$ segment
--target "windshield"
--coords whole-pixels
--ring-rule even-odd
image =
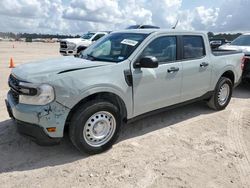
[[[242,35],[240,36],[233,41],[232,40],[231,45],[244,46],[250,46],[250,35]]]
[[[82,35],[81,38],[84,39],[89,39],[96,33],[92,33],[88,32],[88,33]]]
[[[133,25],[126,28],[127,29],[137,29],[141,26],[139,25]]]
[[[80,57],[83,58],[98,61],[119,62],[124,60],[128,58],[132,53],[141,43],[148,35],[149,34],[133,33],[111,33],[105,37],[100,39],[101,40],[95,43],[85,50],[83,52]]]

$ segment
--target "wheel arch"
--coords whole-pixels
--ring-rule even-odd
[[[224,71],[224,73],[219,77],[222,78],[220,77],[225,77],[231,80],[233,85],[234,85],[235,81],[235,75],[233,71],[231,70],[226,70],[228,71]]]
[[[77,110],[77,109],[88,101],[102,99],[107,101],[113,104],[118,107],[120,113],[123,121],[126,121],[127,119],[127,109],[125,104],[123,100],[118,95],[111,92],[96,92],[98,93],[91,94],[88,96],[79,101],[78,103],[73,106],[73,107],[70,111],[68,115],[66,121],[66,125],[65,125],[67,128],[70,123],[71,119],[73,115]]]

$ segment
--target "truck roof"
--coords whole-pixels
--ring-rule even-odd
[[[84,32],[87,33],[108,33],[108,31],[87,31],[89,32]]]
[[[201,31],[188,31],[184,30],[168,29],[132,29],[128,30],[123,30],[112,32],[115,33],[140,33],[144,34],[157,33],[162,34],[160,33],[165,33],[182,34],[203,34],[207,35],[207,32]]]

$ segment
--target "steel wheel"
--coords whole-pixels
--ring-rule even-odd
[[[218,103],[222,106],[226,103],[229,97],[230,93],[230,88],[228,84],[226,83],[224,83],[220,88],[218,94]]]
[[[116,129],[116,120],[112,114],[106,111],[101,111],[94,114],[86,121],[83,131],[83,136],[86,143],[93,147],[99,147],[107,143],[113,136]]]
[[[217,83],[214,91],[213,94],[207,103],[209,107],[215,110],[222,110],[226,108],[229,103],[231,99],[232,93],[233,85],[232,81],[228,78],[224,77],[221,77],[218,81]]]

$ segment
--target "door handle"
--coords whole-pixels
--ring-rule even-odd
[[[210,63],[202,62],[200,65],[200,67],[207,67],[209,64]]]
[[[177,67],[172,67],[166,71],[168,71],[168,73],[172,73],[180,71],[179,70],[179,68]]]

